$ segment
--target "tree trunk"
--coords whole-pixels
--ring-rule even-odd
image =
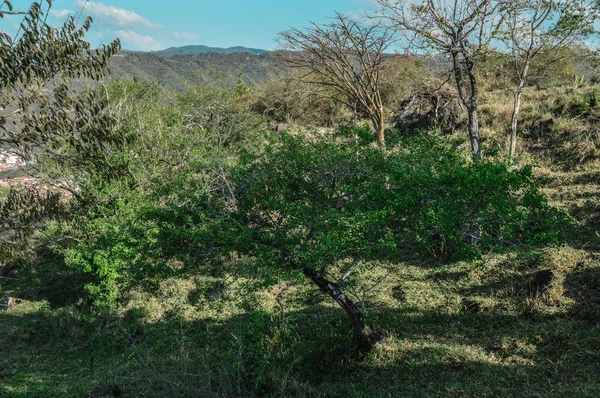
[[[479,124],[477,104],[471,104],[467,109],[468,111],[468,129],[471,146],[472,150],[475,155],[477,159],[482,160],[482,155],[481,142],[479,134]]]
[[[476,77],[474,71],[474,64],[472,60],[465,56],[464,62],[469,78],[470,92],[467,92],[463,75],[463,64],[460,59],[460,54],[457,50],[452,52],[454,78],[456,83],[459,96],[468,113],[468,132],[472,150],[477,159],[482,160],[482,154],[481,142],[479,134],[478,103],[478,87]]]
[[[371,118],[373,126],[375,130],[376,138],[378,143],[381,148],[385,148],[386,147],[385,138],[385,123],[383,117],[383,116],[378,115]]]
[[[363,315],[354,302],[343,293],[340,287],[336,283],[329,281],[319,272],[310,268],[304,268],[303,273],[318,286],[320,290],[327,294],[335,300],[337,304],[341,306],[348,316],[350,320],[354,333],[358,340],[361,348],[370,349],[374,347],[381,339],[378,333],[369,327],[365,325]]]
[[[511,125],[510,140],[509,151],[510,157],[514,157],[516,150],[517,137],[518,123],[518,117],[520,109],[522,93],[522,87],[519,87],[514,95],[514,107],[512,117]]]
[[[379,145],[383,148],[385,148],[386,145],[385,140],[385,123],[382,121],[381,121],[378,126],[377,134],[377,138]]]
[[[516,152],[516,148],[518,127],[518,116],[520,111],[521,101],[523,91],[528,74],[530,62],[530,58],[528,58],[525,63],[520,75],[520,80],[518,85],[514,93],[514,103],[511,124],[510,138],[509,151],[510,157],[514,156]]]

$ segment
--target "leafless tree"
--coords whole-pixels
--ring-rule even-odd
[[[411,47],[419,52],[432,52],[447,57],[451,66],[450,74],[454,77],[459,96],[468,113],[468,129],[472,150],[477,158],[482,158],[478,110],[479,87],[476,77],[476,66],[479,58],[485,54],[496,37],[497,30],[504,23],[503,10],[509,2],[494,0],[424,0],[420,1],[408,0],[375,0],[381,6],[381,18],[389,23],[390,28],[399,32],[407,39]]]
[[[330,23],[321,25],[314,23],[306,29],[293,29],[280,33],[281,41],[286,51],[281,53],[281,59],[285,65],[305,71],[301,76],[302,80],[320,87],[323,94],[331,93],[331,97],[341,101],[352,109],[356,109],[368,117],[375,128],[377,139],[380,145],[385,146],[385,125],[386,113],[379,87],[384,54],[393,41],[392,33],[376,24],[364,25],[341,14],[337,13]]]
[[[510,7],[506,9],[507,18],[502,38],[506,45],[517,79],[517,83],[513,91],[514,99],[510,135],[510,156],[514,156],[516,151],[518,127],[518,120],[523,90],[530,75],[532,62],[539,56],[543,56],[551,63],[559,61],[564,53],[564,49],[594,33],[594,23],[598,16],[598,5],[596,0],[518,0],[512,2]]]

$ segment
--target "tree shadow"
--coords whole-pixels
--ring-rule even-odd
[[[600,321],[600,268],[594,268],[592,269],[587,269],[570,273],[566,277],[564,283],[566,292],[565,295],[576,302],[572,310],[573,315],[589,321],[599,323]]]
[[[97,385],[116,384],[122,388],[126,397],[269,396],[387,397],[392,396],[558,396],[570,391],[570,396],[588,396],[600,386],[594,377],[600,370],[599,351],[596,328],[580,319],[579,311],[570,318],[535,319],[502,313],[450,314],[434,310],[417,312],[411,307],[383,307],[369,313],[369,320],[387,335],[382,343],[372,352],[360,354],[343,310],[327,305],[316,305],[301,310],[283,311],[256,310],[229,316],[192,317],[177,311],[157,322],[146,322],[138,311],[132,309],[121,316],[94,316],[68,310],[17,311],[1,315],[0,343],[3,353],[0,357],[0,394],[16,397],[83,396]],[[587,280],[588,274],[580,274],[576,278]]]
[[[17,277],[3,281],[2,290],[7,294],[17,298],[35,301],[46,301],[53,309],[81,303],[87,296],[84,286],[87,281],[86,277],[79,271],[66,266],[62,257],[44,248],[40,248],[37,252],[34,261],[29,261],[24,263]]]

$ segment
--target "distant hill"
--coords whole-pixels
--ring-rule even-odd
[[[219,84],[230,87],[236,83],[241,73],[244,80],[248,85],[264,86],[269,79],[283,76],[284,68],[277,58],[276,53],[268,52],[258,55],[246,52],[223,53],[211,52],[173,54],[168,56],[160,55],[161,51],[151,53],[122,51],[119,55],[112,57],[110,67],[112,74],[112,78],[127,77],[135,77],[146,80],[154,80],[178,90],[184,90],[191,85],[206,84]]]
[[[248,48],[241,46],[237,46],[228,48],[210,47],[202,45],[188,45],[190,46],[175,47],[171,47],[167,49],[153,52],[155,54],[161,56],[169,56],[181,54],[190,54],[213,53],[231,54],[238,53],[249,53],[259,55],[267,53],[268,51],[260,49]]]

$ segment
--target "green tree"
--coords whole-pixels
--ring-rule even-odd
[[[73,169],[84,165],[102,167],[108,163],[105,144],[118,141],[122,138],[112,130],[111,117],[104,111],[107,105],[105,98],[92,92],[74,95],[71,88],[72,78],[99,80],[106,75],[109,58],[119,50],[120,44],[118,40],[99,49],[92,49],[84,37],[93,22],[87,17],[79,27],[74,16],[70,16],[61,27],[51,27],[45,20],[53,3],[49,0],[32,3],[28,10],[15,10],[9,0],[3,0],[0,5],[0,18],[10,15],[23,17],[17,34],[13,38],[4,31],[0,31],[0,146],[7,147],[29,160],[46,156],[51,157],[66,167]],[[13,190],[0,204],[0,226],[3,240],[8,243],[1,248],[5,255],[19,251],[15,241],[29,235],[46,215],[66,214],[56,195],[50,192],[44,195],[35,190],[25,192]],[[65,146],[76,148],[81,155],[77,158],[66,156]],[[75,193],[76,187],[64,185]]]
[[[522,245],[537,245],[559,241],[565,216],[548,206],[530,169],[510,170],[510,163],[493,160],[465,163],[465,157],[439,139],[424,137],[405,140],[389,154],[370,145],[372,139],[368,131],[348,130],[345,141],[330,137],[314,138],[284,136],[281,144],[270,147],[262,158],[248,157],[230,171],[229,189],[214,190],[222,195],[211,195],[200,241],[204,247],[249,255],[256,260],[256,269],[247,271],[268,279],[303,276],[335,301],[347,314],[358,341],[368,348],[376,344],[380,335],[369,326],[355,298],[345,289],[358,267],[369,267],[369,260],[398,258],[418,253],[424,256],[435,256],[444,260],[452,258],[474,259],[489,251],[511,250]],[[363,138],[353,144],[355,134]]]

